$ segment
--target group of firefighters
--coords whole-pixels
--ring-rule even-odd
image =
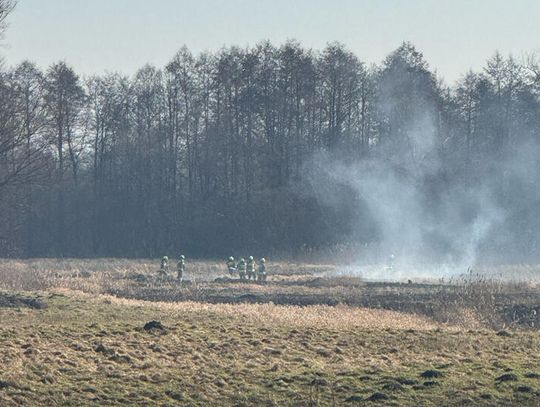
[[[230,276],[234,277],[237,273],[241,281],[250,280],[261,282],[265,282],[267,277],[266,266],[266,262],[265,258],[261,258],[257,264],[253,256],[249,256],[247,261],[242,257],[237,264],[235,260],[232,256],[227,259],[226,265]],[[180,255],[176,266],[177,270],[177,280],[182,282],[185,270],[185,255]],[[169,271],[169,260],[168,256],[163,256],[160,266],[160,273],[163,275],[168,275]]]
[[[265,258],[260,258],[258,266],[256,263],[253,256],[249,256],[247,261],[243,258],[240,259],[238,263],[236,263],[234,257],[230,256],[226,264],[231,277],[238,273],[240,280],[250,280],[262,282],[266,281],[267,274],[266,269],[266,262]]]
[[[177,264],[177,279],[182,282],[184,272],[185,270],[185,257],[184,255],[180,255]],[[160,267],[160,274],[165,276],[168,275],[169,271],[169,260],[168,256],[163,256],[161,260]]]

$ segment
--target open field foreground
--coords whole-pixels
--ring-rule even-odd
[[[274,273],[267,285],[245,284],[220,278],[219,264],[201,263],[193,281],[179,284],[168,279],[156,280],[152,265],[140,262],[54,261],[17,262],[4,260],[0,268],[0,406],[109,405],[322,406],[343,405],[424,406],[540,406],[540,338],[535,311],[540,303],[537,284],[531,283],[502,284],[487,280],[457,280],[450,284],[398,284],[366,283],[351,277],[316,277],[328,267],[274,265]],[[303,299],[295,306],[293,298]]]

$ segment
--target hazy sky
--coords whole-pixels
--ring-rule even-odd
[[[245,0],[19,0],[19,4],[9,19],[10,24],[3,51],[10,65],[27,58],[44,67],[58,60],[65,60],[84,75],[109,71],[119,71],[130,75],[147,62],[163,66],[184,43],[193,51],[216,50],[225,45],[252,45],[265,38],[279,44],[291,38],[297,39],[305,46],[322,49],[328,41],[339,40],[367,63],[379,62],[404,40],[412,41],[424,54],[431,66],[450,82],[470,68],[480,69],[496,49],[519,58],[528,53],[540,51],[540,0],[534,0]]]

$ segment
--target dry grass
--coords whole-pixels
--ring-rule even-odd
[[[114,259],[80,260],[70,259],[62,260],[39,259],[35,260],[0,260],[0,289],[22,291],[65,289],[79,291],[96,295],[113,295],[118,297],[159,302],[180,302],[241,303],[245,302],[290,305],[347,305],[357,307],[394,310],[423,316],[441,322],[469,328],[489,327],[497,329],[509,327],[535,329],[540,328],[540,290],[537,282],[530,280],[502,278],[510,273],[509,267],[494,268],[497,278],[486,277],[489,270],[481,270],[467,273],[462,276],[435,284],[401,284],[364,282],[357,277],[328,275],[332,267],[328,265],[269,263],[269,283],[265,285],[253,284],[243,284],[233,281],[214,282],[215,278],[226,276],[226,269],[223,263],[212,261],[196,261],[188,263],[187,276],[189,283],[179,285],[174,278],[158,278],[157,272],[158,261]],[[528,267],[529,273],[536,273],[538,268]],[[518,266],[513,274],[520,274],[522,266]]]
[[[439,320],[445,320],[455,322],[462,320],[468,320],[472,315],[482,326],[496,326],[501,325],[504,329],[508,323],[512,324],[520,321],[514,320],[501,321],[501,316],[498,310],[501,306],[501,299],[506,299],[503,304],[508,308],[518,305],[530,307],[529,316],[534,318],[527,324],[531,328],[538,328],[536,321],[536,308],[540,308],[540,296],[534,295],[539,293],[537,280],[513,279],[503,278],[495,269],[492,276],[485,271],[476,271],[469,269],[467,273],[450,279],[447,283],[441,286],[435,296],[439,310],[436,314]]]
[[[156,276],[159,268],[159,260],[143,259],[133,259],[103,258],[101,259],[43,259],[21,260],[0,259],[0,288],[18,290],[44,290],[55,287],[78,288],[84,291],[91,290],[96,293],[102,287],[116,281],[139,275]],[[269,263],[269,268],[277,279],[287,279],[295,276],[310,275],[327,272],[335,268],[331,265],[287,263],[283,262]],[[187,267],[187,278],[194,282],[204,282],[211,281],[226,274],[225,262],[189,260]],[[171,270],[171,275],[175,274],[173,264]]]
[[[264,323],[271,322],[286,327],[297,327],[331,329],[362,329],[367,330],[396,329],[405,330],[409,329],[422,330],[431,330],[445,326],[421,316],[385,310],[380,310],[352,307],[343,305],[335,306],[317,305],[306,307],[283,305],[276,305],[271,303],[261,304],[242,303],[238,304],[215,304],[187,301],[189,302],[153,302],[121,298],[108,295],[89,296],[89,294],[67,290],[59,290],[56,292],[84,298],[94,298],[104,303],[130,307],[142,307],[161,310],[176,317],[180,317],[188,313],[211,313],[222,316],[243,318],[248,320],[252,323]]]
[[[0,308],[0,361],[3,367],[0,377],[0,406],[86,405],[307,406],[364,405],[373,394],[381,393],[388,397],[377,404],[396,406],[475,405],[536,406],[540,400],[538,374],[540,339],[538,333],[523,331],[504,336],[485,330],[472,331],[452,328],[398,312],[357,309],[346,307],[295,307],[266,304],[217,305],[196,303],[152,303],[63,290],[39,296],[50,305],[42,310]],[[142,325],[151,320],[159,320],[166,326],[166,331],[145,331]],[[515,374],[516,382],[500,382],[496,378],[509,373]],[[424,379],[422,373],[434,370],[438,373],[435,379]]]
[[[330,265],[269,263],[270,277],[267,285],[213,279],[227,274],[222,262],[188,262],[187,284],[157,276],[157,261],[112,259],[59,261],[43,259],[30,261],[0,260],[0,288],[12,294],[0,296],[0,406],[84,405],[289,406],[322,406],[375,404],[397,406],[479,405],[492,406],[540,406],[539,358],[540,334],[536,309],[540,308],[539,286],[506,278],[486,278],[486,271],[474,272],[437,284],[412,284],[365,282],[355,276],[329,276]],[[160,320],[166,327],[165,331],[146,331],[142,328],[149,320]],[[40,301],[49,306],[42,309],[24,308]],[[498,332],[494,329],[508,326],[520,329]],[[28,298],[18,301],[15,292],[23,292]],[[499,377],[511,377],[508,383]]]

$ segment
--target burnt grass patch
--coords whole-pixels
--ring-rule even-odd
[[[12,293],[0,292],[0,307],[13,308],[22,308],[43,309],[47,307],[47,303],[40,298],[18,294]]]
[[[132,279],[126,279],[126,284],[112,284],[105,288],[105,293],[120,297],[139,300],[172,302],[185,301],[207,302],[212,304],[265,303],[300,306],[321,305],[335,306],[341,304],[358,307],[380,309],[419,314],[444,323],[462,323],[473,314],[486,327],[499,329],[506,326],[506,330],[499,330],[501,337],[512,335],[507,329],[520,328],[538,330],[540,326],[540,290],[522,288],[505,290],[495,289],[489,285],[473,288],[439,284],[417,284],[369,282],[361,283],[347,279],[321,277],[288,281],[270,280],[263,285],[251,282],[240,284],[238,280],[227,277],[185,285],[172,282],[165,284],[157,280],[140,282]]]

